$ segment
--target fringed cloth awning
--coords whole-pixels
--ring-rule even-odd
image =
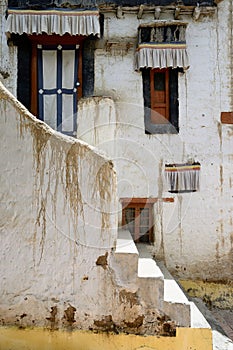
[[[171,192],[175,193],[184,192],[191,192],[198,191],[200,186],[200,168],[201,168],[199,163],[195,163],[193,164],[170,164],[165,166],[165,175],[168,186],[168,191]]]
[[[187,23],[178,21],[156,21],[148,24],[141,24],[138,29],[138,46],[136,51],[135,64],[135,69],[139,70],[143,68],[184,68],[184,69],[189,67],[188,55],[186,49],[186,29]]]
[[[136,54],[135,69],[139,70],[142,68],[166,68],[170,67],[175,68],[188,68],[189,64],[188,55],[186,49],[186,44],[177,44],[173,43],[169,44],[146,43],[144,44],[140,44],[137,49]]]
[[[88,36],[92,34],[98,36],[100,35],[99,12],[96,10],[81,10],[77,11],[60,9],[54,10],[17,10],[9,9],[8,14],[6,31],[7,33],[28,34],[40,34],[45,33],[50,35],[53,34],[63,35],[67,33],[71,35],[81,35]]]

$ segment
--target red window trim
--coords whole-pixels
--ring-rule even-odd
[[[140,204],[142,203],[147,204],[145,203],[152,204],[153,204],[160,200],[162,200],[164,202],[174,202],[174,198],[172,197],[168,197],[162,198],[154,197],[144,198],[146,197],[141,198],[137,197],[138,198],[123,197],[125,198],[121,198],[120,201],[123,205],[127,205],[129,203],[135,204],[140,203]]]
[[[126,226],[125,215],[125,209],[130,208],[135,208],[136,210],[139,208],[148,208],[150,209],[149,224],[149,229],[150,227],[149,234],[149,242],[153,242],[154,241],[153,222],[153,205],[160,200],[166,203],[170,203],[174,202],[174,198],[173,197],[169,197],[161,198],[156,197],[144,198],[146,197],[140,198],[129,198],[125,197],[127,198],[121,198],[120,201],[122,205],[122,226]],[[139,227],[139,216],[136,215],[135,221],[137,226]],[[138,235],[137,237],[133,237],[135,238],[135,242],[136,242],[140,241]]]

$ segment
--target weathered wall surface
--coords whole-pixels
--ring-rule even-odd
[[[0,89],[1,133],[0,141],[1,153],[0,157],[1,173],[0,241],[1,246],[0,269],[1,288],[0,315],[2,324],[34,325],[71,325],[75,322],[76,327],[87,327],[104,315],[111,314],[114,301],[114,283],[111,272],[106,268],[116,241],[117,220],[116,215],[116,178],[112,162],[100,155],[95,150],[84,143],[58,134],[32,116],[1,85]]]
[[[28,112],[0,82],[0,157],[1,171],[0,186],[1,190],[0,203],[0,243],[1,247],[0,266],[1,293],[0,304],[0,325],[16,325],[23,328],[27,326],[40,326],[52,329],[83,329],[144,334],[174,335],[176,325],[190,326],[189,312],[179,318],[179,322],[171,316],[171,325],[168,332],[165,328],[168,314],[165,318],[163,275],[154,278],[153,289],[148,288],[152,278],[138,277],[138,252],[128,232],[129,240],[123,238],[117,241],[118,208],[116,184],[116,176],[112,161],[103,156],[95,149],[85,143],[55,132]],[[106,116],[113,105],[111,99],[97,99],[102,106]],[[185,305],[188,312],[190,305]]]
[[[233,270],[232,261],[233,252],[232,243],[233,228],[232,221],[233,205],[232,172],[233,126],[220,123],[221,111],[232,111],[232,86],[231,32],[232,22],[231,1],[225,0],[219,4],[215,14],[195,21],[189,16],[182,16],[182,20],[188,21],[186,36],[190,67],[185,73],[179,73],[179,120],[180,130],[178,135],[146,135],[144,131],[144,118],[142,80],[141,74],[134,71],[134,59],[136,44],[137,29],[140,23],[153,21],[153,14],[144,14],[140,21],[135,14],[123,13],[122,18],[116,18],[115,14],[105,13],[104,36],[95,52],[95,95],[109,96],[115,101],[116,117],[116,128],[113,140],[101,138],[98,144],[98,126],[102,130],[100,118],[95,125],[95,139],[91,133],[77,133],[88,142],[104,148],[114,161],[118,175],[118,197],[169,197],[164,180],[164,165],[168,163],[180,163],[192,160],[201,162],[200,192],[173,195],[174,203],[159,202],[154,206],[155,236],[154,249],[156,256],[164,258],[169,269],[183,277],[215,279],[231,279]],[[173,19],[173,13],[162,13],[161,19]],[[106,120],[106,115],[103,115],[103,124]],[[119,213],[119,224],[122,217]]]
[[[82,101],[80,108],[81,117],[77,136],[105,151],[113,160],[118,174],[118,197],[169,197],[164,181],[164,165],[168,163],[180,163],[193,160],[201,162],[201,179],[199,192],[173,195],[175,203],[159,201],[154,205],[155,240],[154,251],[156,256],[164,259],[169,269],[183,277],[202,278],[218,280],[232,278],[233,233],[232,176],[233,141],[232,136],[233,126],[220,123],[220,115],[222,111],[232,111],[232,1],[225,0],[219,3],[214,15],[202,17],[196,22],[189,16],[182,15],[181,19],[188,22],[186,37],[190,64],[190,68],[183,74],[179,73],[179,120],[180,130],[178,135],[146,135],[144,131],[144,116],[142,82],[142,75],[134,70],[137,29],[140,23],[154,21],[154,14],[143,14],[142,19],[137,19],[137,13],[125,13],[117,18],[114,12],[104,13],[104,37],[100,39],[95,52],[95,96],[109,96],[107,100]],[[16,95],[16,47],[7,47],[5,34],[1,36],[1,66],[3,71],[11,74],[7,79],[2,76],[5,85]],[[174,19],[173,12],[162,13],[160,19]],[[1,1],[1,12],[5,12],[5,2]],[[121,208],[119,204],[119,226],[121,223]],[[4,33],[5,21],[2,17],[2,29]],[[111,123],[111,127],[106,130],[106,123]],[[86,114],[90,122],[85,123]]]

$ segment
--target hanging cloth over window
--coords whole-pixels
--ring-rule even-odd
[[[20,10],[8,9],[8,15],[6,29],[6,33],[29,34],[40,34],[45,33],[50,35],[53,34],[63,35],[67,33],[71,35],[83,35],[88,36],[92,34],[98,36],[100,35],[99,12],[96,10],[66,10],[62,9],[50,10]]]
[[[194,163],[192,164],[173,164],[165,165],[165,175],[168,187],[168,191],[171,192],[175,193],[184,192],[194,192],[199,190],[200,176],[200,167],[201,169],[200,163]]]
[[[169,23],[159,21],[148,25],[144,24],[139,27],[139,32],[138,45],[135,60],[135,69],[139,70],[142,68],[170,68],[168,67],[177,68],[188,68],[189,64],[188,55],[186,49],[185,33],[186,29],[186,24],[180,22],[176,23],[175,22]]]

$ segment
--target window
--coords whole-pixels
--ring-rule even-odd
[[[152,134],[155,133],[177,133],[179,129],[178,120],[178,69],[167,68],[163,69],[151,69],[147,68],[142,70],[143,82],[144,105],[145,109],[145,127],[146,133]]]
[[[139,25],[138,32],[138,43],[135,55],[135,69],[142,72],[145,115],[145,130],[147,134],[162,133],[176,133],[179,131],[178,114],[178,74],[189,67],[189,62],[186,43],[186,31],[187,23],[179,21],[157,21],[150,23],[144,23]]]
[[[81,46],[82,42],[79,37],[74,37],[67,35],[61,36],[55,35],[51,36],[45,35],[32,35],[30,37],[32,44],[32,59],[31,82],[32,86],[31,97],[31,108],[32,112],[54,129],[71,136],[75,136],[77,128],[77,104],[78,98],[82,96],[82,63]]]
[[[77,127],[76,123],[77,117],[76,111],[77,107],[77,101],[82,97],[88,97],[93,95],[94,87],[94,50],[96,38],[92,36],[88,37],[78,36],[71,36],[67,34],[63,36],[53,35],[24,35],[12,34],[11,39],[14,44],[18,46],[18,63],[17,96],[18,100],[24,104],[26,108],[53,128],[66,134],[75,136]],[[60,88],[55,90],[55,84],[49,88],[42,89],[48,84],[48,78],[58,80],[54,76],[55,72],[59,72],[60,83]],[[45,69],[50,61],[53,61],[53,69],[49,70],[51,74],[41,74],[41,66]],[[53,111],[57,110],[57,114],[45,113],[45,106],[52,106],[51,99],[54,107]],[[63,92],[55,98],[55,91],[60,92],[59,89]],[[67,85],[72,79],[75,86]],[[67,111],[68,118],[63,117]],[[43,94],[38,91],[45,90]],[[54,59],[49,59],[54,55]]]
[[[136,198],[127,203],[127,201],[123,201],[122,220],[122,224],[125,229],[129,230],[133,238],[136,243],[140,242],[147,243],[153,242],[153,217],[152,213],[153,205],[154,201],[149,199],[144,199]]]

